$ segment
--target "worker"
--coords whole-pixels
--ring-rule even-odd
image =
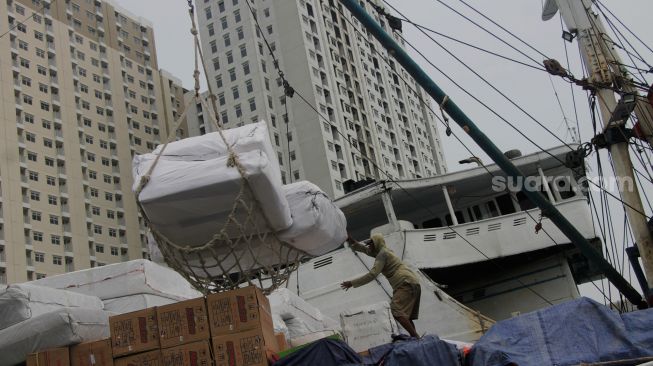
[[[383,236],[379,234],[374,234],[365,246],[348,235],[347,241],[352,249],[366,254],[376,259],[372,268],[367,274],[355,279],[341,283],[341,287],[345,291],[352,287],[356,288],[366,284],[373,280],[381,273],[387,278],[393,290],[390,307],[393,316],[412,337],[419,338],[413,320],[418,318],[421,290],[418,278],[391,250],[387,248]]]

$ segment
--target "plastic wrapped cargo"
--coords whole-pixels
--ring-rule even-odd
[[[371,305],[352,309],[340,313],[340,317],[343,333],[348,344],[357,352],[361,352],[373,347],[392,342],[391,334],[399,334],[399,329],[391,313],[389,304],[385,301]]]
[[[292,225],[288,228],[277,233],[280,239],[301,250],[313,256],[322,255],[337,248],[344,243],[347,237],[347,222],[344,214],[318,186],[308,181],[302,181],[283,186],[285,197],[289,204],[292,218]]]
[[[49,277],[31,282],[32,284],[54,288],[63,289],[79,293],[96,296],[103,300],[138,294],[150,294],[178,300],[192,299],[203,295],[196,290],[177,272],[147,260],[140,259],[127,262],[113,264]]]
[[[151,226],[175,244],[185,246],[200,246],[209,241],[227,223],[235,202],[241,192],[242,178],[237,168],[231,165],[229,156],[221,156],[214,159],[199,161],[168,160],[164,157],[158,160],[148,182],[139,194],[138,199],[141,204]],[[281,182],[276,180],[275,172],[279,169],[275,158],[270,158],[261,149],[238,154],[238,159],[252,190],[253,197],[240,197],[246,202],[258,201],[261,210],[250,213],[245,210],[236,210],[234,220],[243,223],[250,220],[257,225],[248,224],[240,226],[230,224],[226,228],[228,235],[234,238],[253,233],[250,229],[255,228],[276,231],[289,227],[292,222],[288,205],[281,188]],[[141,177],[146,174],[157,157],[153,154],[135,156],[133,163],[133,170],[135,181],[140,181]]]
[[[138,294],[134,295],[131,295],[115,298],[103,300],[105,310],[108,311],[119,314],[127,313],[152,307],[166,305],[177,302],[177,300],[166,297],[148,294]]]
[[[330,330],[340,332],[340,327],[337,321],[323,315],[319,310],[296,295],[286,288],[279,288],[268,296],[272,313],[279,316],[288,330],[287,339],[291,340],[312,333]]]
[[[103,309],[103,303],[98,297],[81,294],[69,291],[34,285],[29,283],[10,285],[3,290],[0,290],[0,329],[4,329],[8,327],[34,317],[66,307],[77,307],[101,310]]]
[[[2,330],[0,330],[0,366],[12,366],[25,361],[28,354],[49,348],[64,347],[84,342],[99,340],[109,338],[109,313],[102,310],[79,308],[63,308],[30,319]]]

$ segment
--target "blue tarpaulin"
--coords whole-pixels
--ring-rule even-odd
[[[496,323],[474,346],[470,355],[469,366],[504,366],[515,364],[520,366],[575,365],[582,363],[593,363],[653,356],[653,309],[643,310],[622,315],[586,297]]]
[[[395,343],[393,348],[386,356],[383,363],[384,366],[457,366],[461,365],[459,353],[455,345],[446,342],[433,335],[428,335],[418,340],[413,340]]]
[[[303,366],[307,365],[316,366],[332,366],[348,364],[361,364],[362,360],[360,356],[345,343],[341,341],[328,338],[324,338],[281,359],[274,363],[273,366]]]

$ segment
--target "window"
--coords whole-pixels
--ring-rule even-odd
[[[37,72],[41,75],[46,76],[47,74],[47,69],[44,67],[40,65],[37,65]]]
[[[221,26],[223,30],[227,29],[228,27],[227,17],[226,16],[221,18]]]
[[[230,80],[231,81],[235,81],[236,79],[236,75],[235,68],[233,68],[229,70]]]
[[[49,111],[50,109],[50,104],[46,102],[42,101],[41,100],[40,105],[41,109],[45,111]]]
[[[205,13],[205,16],[207,20],[211,19],[212,18],[212,14],[211,9],[212,8],[208,7],[204,9]]]
[[[100,215],[100,208],[96,206],[92,206],[92,214],[98,216]]]
[[[32,152],[28,152],[27,155],[28,160],[35,162],[37,161],[37,154]]]
[[[111,250],[111,255],[114,256],[118,256],[119,252],[118,248],[113,246],[109,249]]]
[[[212,23],[207,26],[209,36],[213,36],[215,35],[215,31],[213,23]]]
[[[30,199],[34,201],[40,201],[40,193],[37,191],[30,191]]]
[[[90,191],[90,196],[95,198],[99,197],[99,193],[98,189],[94,188],[91,188]]]
[[[106,213],[107,218],[111,219],[115,219],[115,212],[111,210],[107,210]]]
[[[57,255],[53,255],[53,264],[56,265],[62,265],[62,257]]]
[[[247,52],[246,45],[244,45],[244,44],[240,46],[240,51],[241,57],[245,57],[247,56]]]
[[[49,130],[50,128],[51,130],[51,122],[47,120],[43,119],[42,122],[42,127]]]
[[[242,117],[242,112],[240,104],[239,104],[235,106],[236,117],[238,118]]]
[[[228,64],[232,64],[233,62],[233,53],[230,51],[226,53],[227,60]]]
[[[236,100],[239,98],[239,90],[237,86],[232,88],[233,99]]]
[[[47,184],[51,186],[55,186],[56,184],[56,178],[51,176],[47,176],[46,179]]]
[[[214,70],[216,70],[216,71],[220,69],[220,66],[219,57],[215,57],[212,61]]]
[[[56,196],[52,195],[48,195],[48,203],[51,205],[57,205],[58,202],[58,198]]]
[[[48,139],[49,138],[44,138],[43,141],[44,146],[50,148],[54,147],[53,146],[52,140]]]
[[[41,212],[37,211],[32,211],[31,216],[32,220],[37,221],[41,221],[42,216]]]
[[[113,201],[113,194],[108,192],[105,192],[105,200],[109,201]]]
[[[18,45],[19,43],[19,48],[23,50],[28,51],[28,44],[25,42],[21,40],[19,40]]]
[[[210,43],[211,52],[213,53],[217,53],[218,52],[217,45],[216,41],[214,40],[213,39]]]
[[[45,262],[45,253],[35,252],[35,262],[39,262],[41,263]]]
[[[50,214],[49,219],[50,224],[54,225],[58,225],[59,223],[59,217],[55,215],[51,215]]]
[[[223,38],[225,47],[229,47],[231,42],[230,41],[230,37],[229,33],[228,33],[223,36]]]
[[[54,167],[54,159],[46,157],[45,160],[45,165],[47,166]]]
[[[219,88],[223,87],[222,76],[223,75],[217,75],[215,78],[217,87]]]
[[[256,109],[256,107],[255,98],[253,98],[249,99],[250,112],[251,111],[255,111]]]
[[[235,10],[233,14],[234,14],[235,22],[237,23],[241,21],[241,17],[240,12],[239,10]]]
[[[33,98],[31,96],[24,94],[23,97],[23,102],[29,105],[32,105],[33,103]]]
[[[95,252],[98,253],[104,253],[104,245],[98,244],[96,244],[95,248]]]
[[[247,75],[250,73],[250,69],[249,64],[250,63],[246,62],[242,64],[244,74]]]
[[[290,157],[292,161],[296,160],[296,156],[295,151],[291,151],[290,153]]]
[[[244,35],[243,28],[241,27],[239,27],[236,29],[237,35],[238,40],[240,40],[244,39]]]
[[[109,236],[112,237],[117,237],[117,230],[114,228],[109,228],[108,233],[109,231]]]
[[[247,93],[252,93],[253,91],[253,87],[252,80],[247,80],[246,83],[246,87]]]
[[[55,245],[59,245],[61,244],[61,240],[60,236],[56,235],[51,235],[51,244]]]
[[[34,122],[34,116],[28,113],[25,113],[24,117],[24,121],[27,123],[29,123],[33,124]]]
[[[101,225],[94,225],[94,233],[97,234],[102,234],[102,232],[103,230]]]
[[[38,173],[33,171],[29,171],[29,179],[33,181],[38,181]]]
[[[225,98],[224,93],[220,93],[218,96],[218,100],[220,105],[222,106],[225,105],[226,102]]]
[[[225,6],[224,1],[220,1],[218,4],[218,8],[220,13],[224,12],[225,10]]]

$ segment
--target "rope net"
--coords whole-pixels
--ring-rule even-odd
[[[215,233],[211,239],[201,245],[192,246],[170,240],[159,230],[156,224],[150,221],[143,206],[138,202],[139,211],[145,219],[167,265],[174,269],[187,279],[195,288],[204,293],[220,292],[237,288],[247,285],[254,285],[269,293],[285,283],[289,277],[297,268],[300,262],[307,254],[280,240],[262,210],[249,182],[246,170],[240,162],[238,155],[227,141],[222,127],[215,123],[219,137],[227,147],[228,157],[225,169],[235,169],[239,172],[240,180],[238,192],[234,197],[232,206],[226,218],[221,222],[215,221]],[[166,142],[141,180],[136,191],[137,197],[146,186],[157,164],[162,157],[169,142]],[[174,128],[170,134],[171,138],[185,116],[184,112],[178,119]],[[204,99],[198,96],[190,100],[206,105]],[[215,121],[212,111],[207,108],[210,119]]]

